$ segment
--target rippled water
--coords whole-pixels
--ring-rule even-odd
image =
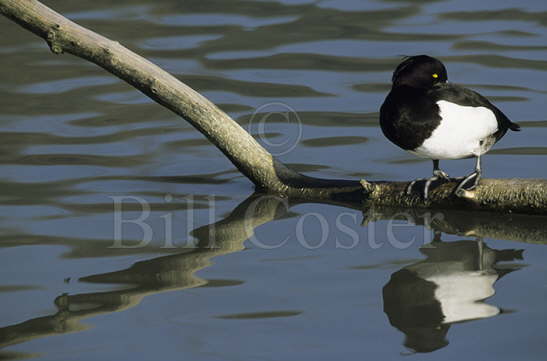
[[[101,69],[75,57],[52,55],[43,42],[5,19],[0,19],[0,160],[1,208],[0,359],[74,360],[183,358],[192,360],[397,359],[411,354],[422,359],[540,360],[545,358],[547,275],[546,225],[543,218],[444,211],[435,213],[386,209],[361,210],[350,207],[320,204],[289,204],[273,197],[252,196],[252,185],[190,125]],[[545,99],[547,95],[547,3],[540,1],[424,1],[189,0],[49,1],[44,3],[81,24],[111,38],[155,62],[213,100],[285,162],[309,176],[405,180],[429,174],[431,163],[414,158],[385,141],[377,125],[377,112],[389,87],[390,73],[403,55],[426,53],[440,58],[447,64],[450,80],[473,88],[488,96],[525,129],[502,140],[484,161],[486,177],[547,178]],[[141,217],[144,202],[150,207],[146,230],[133,223],[123,223],[121,244],[116,244],[115,204],[121,204],[124,220]],[[472,160],[444,162],[447,172],[460,175],[471,171]]]

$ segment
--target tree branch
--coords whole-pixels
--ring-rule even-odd
[[[154,100],[182,117],[190,123],[222,151],[235,166],[261,190],[300,199],[319,200],[372,202],[384,205],[415,207],[470,207],[498,211],[510,211],[524,213],[545,213],[547,209],[547,180],[482,180],[475,192],[467,192],[463,200],[453,195],[454,184],[447,184],[431,192],[431,201],[425,202],[418,197],[403,195],[403,183],[321,179],[304,176],[292,170],[277,160],[238,124],[211,102],[162,69],[119,44],[74,23],[35,0],[0,0],[0,13],[44,39],[55,54],[69,53],[95,63],[133,86]]]

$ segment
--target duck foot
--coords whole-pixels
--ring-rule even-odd
[[[444,183],[444,182],[448,182],[455,179],[449,177],[447,173],[439,169],[435,169],[433,172],[433,176],[429,178],[423,178],[414,180],[410,182],[406,189],[406,194],[411,196],[414,187],[417,182],[425,181],[424,187],[422,195],[424,200],[427,200],[429,195],[429,190],[432,184],[432,183],[440,181]]]
[[[481,171],[477,170],[462,179],[454,191],[454,194],[459,197],[463,196],[464,191],[469,191],[475,189],[479,183],[479,182],[481,178]]]

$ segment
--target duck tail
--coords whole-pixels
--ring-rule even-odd
[[[520,125],[516,123],[512,122],[510,122],[509,127],[512,131],[520,131],[521,129]]]

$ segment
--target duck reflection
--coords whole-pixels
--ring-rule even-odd
[[[449,242],[443,242],[440,237],[441,233],[436,233],[434,240],[420,249],[427,259],[407,266],[394,273],[383,289],[384,311],[387,315],[391,324],[406,335],[405,346],[416,352],[432,352],[449,344],[446,338],[450,326],[454,323],[491,317],[502,313],[501,309],[483,301],[495,294],[494,283],[505,275],[519,268],[499,266],[498,262],[522,259],[523,251],[514,249],[498,250],[490,248],[481,240],[465,240]]]
[[[153,258],[138,262],[126,269],[82,277],[80,281],[104,284],[122,284],[127,285],[117,290],[57,296],[54,301],[58,312],[0,328],[0,348],[38,338],[84,330],[89,327],[81,321],[96,315],[121,311],[137,305],[148,295],[202,286],[232,286],[243,282],[236,280],[205,280],[195,275],[198,270],[210,266],[212,258],[243,250],[245,241],[251,237],[258,226],[280,218],[290,216],[290,207],[303,203],[297,200],[289,200],[269,195],[254,194],[237,206],[226,218],[215,223],[198,228],[191,233],[199,240],[197,247],[182,250],[177,254]],[[384,288],[384,298],[385,310],[392,325],[407,334],[406,346],[420,352],[432,351],[446,345],[446,334],[452,323],[492,316],[501,312],[498,308],[481,302],[493,294],[493,283],[512,269],[497,266],[497,262],[522,258],[522,250],[494,250],[477,241],[442,242],[438,236],[433,242],[421,249],[428,259],[406,267],[392,275],[390,282]],[[511,216],[466,212],[438,211],[443,217],[435,217],[435,222],[429,222],[429,227],[446,233],[543,243],[547,237],[547,224],[543,220],[522,216]],[[371,220],[398,218],[402,210],[384,209],[368,209],[367,218]],[[403,210],[414,219],[414,224],[424,224],[423,219],[429,219],[419,210]],[[336,205],[361,210],[361,204],[337,201]],[[26,356],[0,351],[0,359]]]

